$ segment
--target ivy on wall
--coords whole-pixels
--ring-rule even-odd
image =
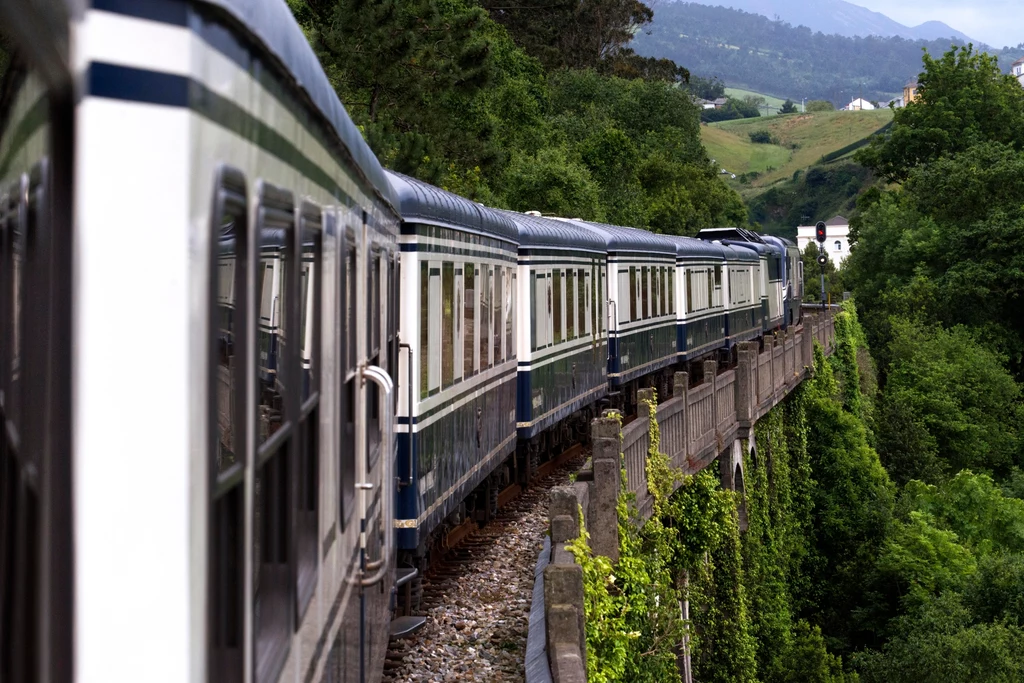
[[[813,377],[755,425],[753,445],[742,442],[744,492],[723,491],[714,465],[691,477],[673,469],[667,456],[661,452],[655,404],[650,404],[650,445],[645,475],[654,504],[652,518],[642,524],[622,469],[623,485],[618,502],[620,557],[617,563],[589,554],[586,531],[570,546],[584,570],[588,680],[593,681],[678,681],[681,656],[689,652],[694,680],[704,683],[856,683],[857,674],[844,671],[842,658],[835,653],[855,627],[837,621],[851,609],[843,602],[858,590],[859,574],[885,534],[893,506],[891,485],[872,448],[860,414],[868,410],[861,387],[857,353],[864,341],[852,305],[837,318],[837,355],[830,360],[816,345]],[[738,510],[745,501],[748,529],[740,533]],[[689,621],[682,618],[683,601],[689,601]]]

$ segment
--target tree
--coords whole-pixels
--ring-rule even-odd
[[[521,0],[511,3],[506,0],[482,0],[481,4],[490,14],[492,18],[506,27],[515,41],[531,55],[537,58],[550,70],[566,67],[573,68],[595,68],[605,60],[616,57],[633,36],[636,29],[652,20],[654,11],[639,0]]]
[[[795,104],[791,99],[787,99],[783,104],[779,111],[780,114],[785,114],[796,113],[797,109]]]
[[[950,50],[937,59],[924,53],[924,70],[918,77],[918,98],[896,111],[890,135],[874,137],[868,147],[858,153],[858,160],[889,180],[904,181],[918,165],[962,152],[982,142],[998,142],[1019,150],[1024,149],[1024,90],[1013,76],[1000,72],[997,57],[975,52],[971,45]]]

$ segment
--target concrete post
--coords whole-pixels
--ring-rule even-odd
[[[712,360],[704,361],[704,382],[712,384],[712,400],[711,405],[712,423],[712,427],[717,433],[717,428],[719,423],[717,394],[717,361]]]
[[[549,514],[551,543],[553,548],[558,544],[568,542],[578,537],[580,532],[579,521],[578,499],[573,487],[562,486],[552,488],[549,494]]]
[[[751,408],[751,380],[752,376],[751,365],[751,352],[749,344],[744,343],[739,345],[737,352],[736,380],[735,385],[736,395],[735,402],[737,414],[737,421],[742,425],[750,422],[752,413]]]
[[[598,418],[591,422],[593,453],[592,458],[594,479],[591,490],[589,519],[590,523],[591,547],[594,555],[604,555],[614,562],[618,560],[618,535],[617,498],[621,489],[621,463],[620,458],[621,448],[620,425],[617,420],[610,418]]]
[[[688,460],[690,453],[689,428],[688,415],[689,408],[688,403],[688,386],[689,380],[688,373],[684,372],[676,372],[674,376],[674,395],[682,401],[683,408],[682,413],[682,436],[683,444],[681,462],[673,462],[673,466],[678,467],[683,467]]]
[[[653,388],[643,388],[638,390],[637,395],[637,402],[639,406],[645,402],[649,402],[657,404],[656,393]],[[638,418],[647,415],[644,413],[638,413]]]
[[[585,645],[584,598],[582,568],[579,564],[547,565],[544,570],[544,597],[546,609],[546,634],[549,661],[555,683],[566,683],[585,679],[579,677],[580,668],[585,673]]]

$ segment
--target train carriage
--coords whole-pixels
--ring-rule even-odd
[[[608,374],[610,391],[625,394],[616,398],[627,408],[635,404],[636,389],[652,375],[664,394],[670,380],[668,367],[675,363],[677,353],[675,276],[677,247],[670,239],[644,230],[583,221],[572,221],[604,238],[607,252],[608,332]]]
[[[18,26],[19,50],[0,97],[0,210],[3,337],[2,407],[8,437],[3,446],[0,578],[0,678],[27,682],[84,680],[254,682],[376,680],[387,641],[393,568],[394,363],[398,346],[396,299],[398,204],[379,164],[342,107],[285,3],[235,0],[97,0],[91,3],[5,2],[4,16]],[[43,474],[26,479],[27,464]]]
[[[566,419],[577,415],[574,426],[585,430],[593,413],[590,407],[606,396],[608,386],[605,302],[606,245],[601,236],[574,223],[524,214],[507,213],[517,225],[519,233],[519,335],[517,426],[520,438],[529,442],[557,423],[567,427]]]
[[[729,283],[726,274],[725,249],[719,244],[687,237],[667,237],[675,244],[677,251],[674,283],[676,306],[678,360],[683,362],[706,355],[727,345]]]
[[[737,343],[757,338],[763,334],[763,312],[761,302],[761,291],[762,285],[759,256],[753,251],[722,245],[726,255],[726,261],[729,301],[728,306],[727,331],[730,347]]]
[[[490,515],[496,507],[498,488],[510,474],[502,468],[494,480],[496,468],[514,452],[516,444],[516,327],[518,230],[508,216],[412,178],[388,172],[402,211],[402,329],[407,331],[408,354],[403,354],[402,379],[398,425],[400,491],[396,523],[398,544],[406,564],[415,564],[428,548],[431,534],[446,520],[456,524],[469,517]]]
[[[784,319],[783,328],[796,323],[800,316],[800,306],[803,299],[803,278],[802,274],[803,266],[801,255],[797,246],[791,240],[770,235],[766,235],[761,238],[767,243],[775,246],[783,252],[781,263],[782,271]]]

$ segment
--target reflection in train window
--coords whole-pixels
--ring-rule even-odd
[[[355,287],[356,251],[354,244],[354,234],[350,229],[343,231],[343,252],[345,256],[342,263],[343,272],[341,278],[343,289],[342,295],[346,312],[341,336],[345,350],[340,375],[342,386],[340,394],[341,438],[339,477],[340,503],[339,513],[343,529],[345,522],[354,509],[355,493],[355,430],[354,407],[356,383],[356,329],[354,303],[356,295]]]
[[[215,187],[214,210],[211,223],[210,359],[209,363],[211,394],[211,483],[209,584],[210,674],[207,680],[234,683],[242,680],[244,669],[243,661],[244,613],[243,601],[244,541],[244,471],[247,442],[246,417],[247,367],[245,352],[250,328],[248,320],[248,243],[247,204],[245,179],[236,169],[223,168]]]
[[[575,280],[575,271],[569,268],[566,272],[565,285],[566,283],[566,340],[573,340],[576,336],[576,324],[575,305],[576,301]]]
[[[503,290],[504,282],[504,270],[499,266],[493,268],[494,278],[494,291],[492,299],[493,323],[492,327],[493,347],[492,359],[495,366],[503,360],[502,353],[502,343],[504,324],[502,317],[502,308],[504,301],[504,294]]]
[[[291,193],[265,184],[261,188],[257,217],[258,255],[265,271],[262,300],[271,302],[267,308],[261,308],[258,335],[257,405],[256,410],[258,451],[254,475],[253,590],[253,610],[257,683],[276,679],[287,655],[292,611],[290,534],[291,522],[291,456],[294,448],[299,396],[297,382],[299,367],[295,334],[298,321],[295,289],[298,282],[294,253],[294,214]]]
[[[319,435],[321,307],[321,286],[323,234],[320,208],[306,202],[301,210],[298,228],[301,250],[301,323],[299,329],[302,341],[300,370],[302,387],[298,439],[296,506],[297,613],[302,616],[312,597],[317,574],[319,475]]]
[[[553,311],[554,337],[553,344],[561,343],[563,339],[562,322],[562,310],[563,306],[562,285],[562,270],[555,270],[553,273],[553,298],[554,306]]]
[[[489,359],[491,327],[491,270],[486,264],[477,269],[478,283],[480,290],[479,301],[480,305],[479,328],[479,347],[480,361],[479,366],[481,370],[491,366],[492,361]]]

